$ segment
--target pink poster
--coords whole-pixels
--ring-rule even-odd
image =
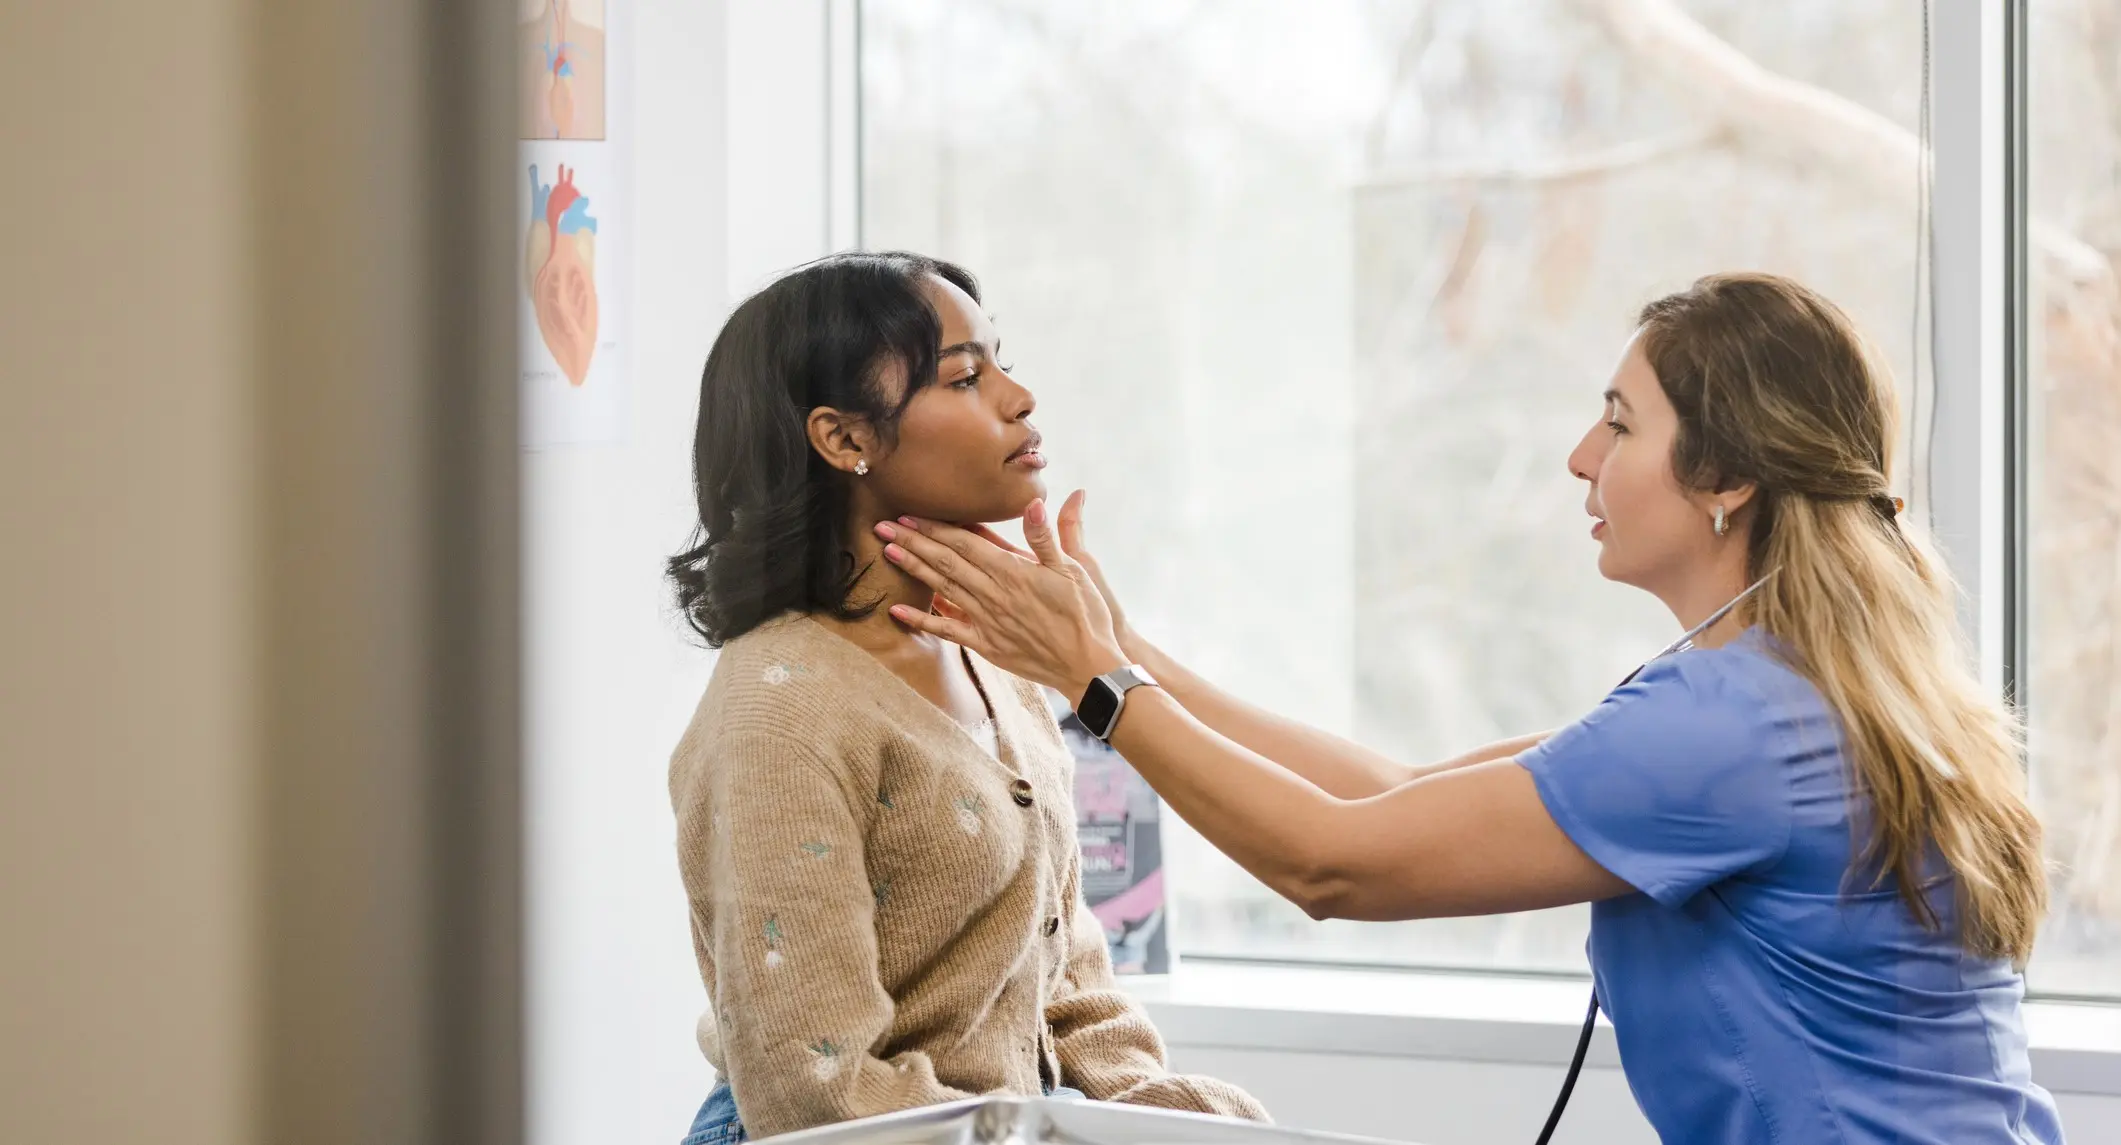
[[[1084,895],[1104,930],[1116,974],[1158,974],[1170,972],[1172,958],[1166,927],[1167,916],[1160,829],[1160,800],[1121,757],[1091,735],[1056,696],[1055,712],[1076,761],[1075,793]]]

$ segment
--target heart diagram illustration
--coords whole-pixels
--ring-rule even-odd
[[[556,184],[541,184],[537,165],[529,166],[531,207],[525,254],[526,284],[542,340],[570,384],[579,388],[585,383],[597,345],[599,305],[595,273],[597,221],[589,215],[590,200],[574,185],[575,170],[559,164]]]

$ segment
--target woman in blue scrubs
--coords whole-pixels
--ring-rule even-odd
[[[2053,1100],[2029,1078],[2020,975],[2046,904],[2039,827],[2025,804],[2014,722],[1970,670],[1949,576],[1887,491],[1897,412],[1891,383],[1841,310],[1797,284],[1767,275],[1722,275],[1648,305],[1569,467],[1585,484],[1601,574],[1657,595],[1693,640],[1650,663],[1574,725],[1415,768],[1242,702],[1192,673],[1130,630],[1082,541],[1080,494],[1050,524],[1040,504],[1026,517],[1031,553],[1006,549],[987,532],[914,521],[880,523],[888,554],[946,598],[935,614],[894,610],[902,623],[966,645],[1011,671],[1064,691],[1191,826],[1312,917],[1387,920],[1497,913],[1593,902],[1590,962],[1636,1099],[1665,1142],[2061,1142]],[[1262,521],[1237,547],[1277,545],[1274,522]]]

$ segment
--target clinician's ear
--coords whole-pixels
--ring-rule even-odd
[[[807,436],[812,447],[828,464],[844,473],[865,476],[880,459],[876,436],[865,418],[826,407],[820,407],[811,411],[805,426]]]
[[[1694,494],[1691,499],[1695,501],[1701,510],[1712,522],[1720,520],[1725,524],[1717,530],[1720,536],[1728,532],[1728,522],[1739,517],[1740,513],[1754,498],[1758,490],[1757,483],[1744,482],[1730,485],[1718,490]]]
[[[1758,491],[1757,483],[1746,482],[1731,486],[1712,495],[1714,501],[1723,505],[1727,513],[1734,516],[1752,500]]]

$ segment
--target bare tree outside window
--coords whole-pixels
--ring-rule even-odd
[[[2121,996],[2121,344],[2121,304],[2113,269],[2121,258],[2121,0],[2033,0],[2028,11],[2029,185],[2034,234],[2029,268],[2031,352],[2028,593],[2030,669],[2026,692],[2032,784],[2054,864],[2054,910],[2031,969],[2036,990]]]
[[[985,274],[1006,357],[1039,396],[1056,488],[1089,487],[1091,539],[1143,630],[1237,692],[1416,761],[1572,720],[1675,632],[1671,617],[1645,595],[1599,579],[1580,486],[1564,469],[1641,303],[1714,270],[1761,269],[1797,276],[1848,307],[1907,385],[1914,376],[1921,8],[1917,0],[1220,0],[867,0],[863,9],[864,241],[953,257]],[[2121,990],[2094,968],[2121,953],[2121,901],[2098,898],[2121,849],[2120,562],[2110,260],[2117,242],[2114,51],[2073,32],[2038,31],[2073,54],[2049,101],[2082,118],[2049,125],[2057,138],[2104,133],[2041,190],[2049,323],[2047,409],[2070,397],[2073,468],[2048,473],[2042,520],[2069,521],[2068,557],[2042,557],[2040,590],[2098,615],[2068,628],[2075,693],[2037,677],[2060,706],[2036,718],[2035,744],[2069,744],[2040,786],[2071,906],[2051,938],[2054,990]],[[1586,910],[1391,925],[1311,922],[1168,818],[1175,943],[1184,953],[1531,970],[1581,970]],[[1903,394],[1911,416],[1900,481],[1921,516],[1926,376]],[[2093,19],[2109,37],[2121,0],[2041,0],[2039,29]]]

